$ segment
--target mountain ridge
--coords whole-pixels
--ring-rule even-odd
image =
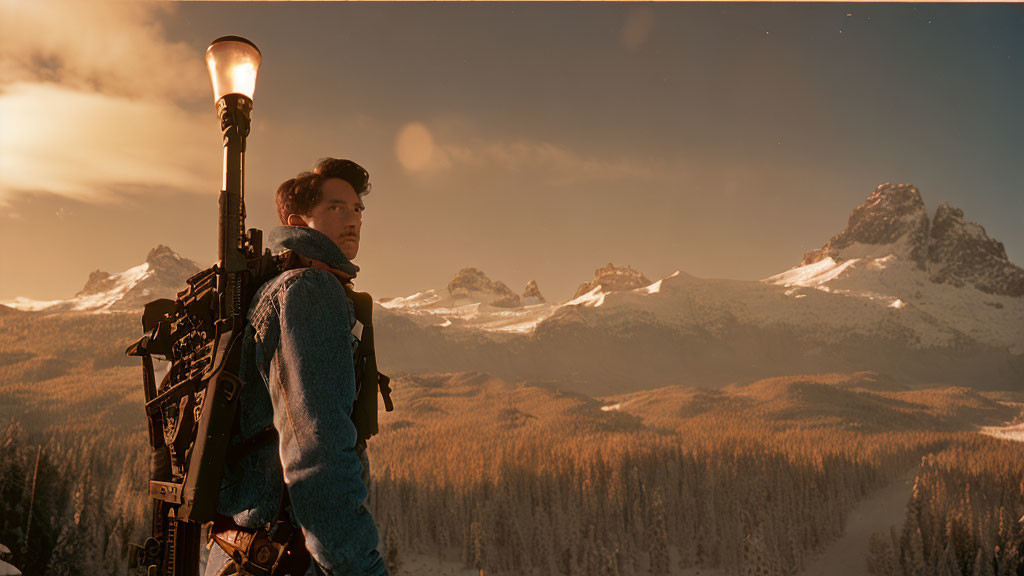
[[[529,289],[521,296],[476,268],[462,268],[447,286],[378,301],[375,306],[375,337],[380,367],[387,373],[480,370],[511,380],[553,379],[586,393],[618,393],[677,384],[715,387],[785,374],[874,371],[908,385],[964,384],[993,388],[1024,382],[1024,299],[1010,289],[1017,267],[1006,258],[1001,244],[987,236],[981,226],[966,221],[959,209],[943,204],[930,219],[919,191],[911,185],[882,185],[851,213],[851,224],[796,267],[760,281],[705,279],[679,272],[652,281],[640,271],[611,264],[597,268],[593,278],[580,285],[574,298],[562,301],[533,299]],[[153,260],[133,269],[137,277],[161,266],[182,273],[191,268],[167,250],[156,250]],[[989,265],[969,266],[973,253],[1006,264],[1007,276],[994,275]],[[89,282],[102,288],[116,275],[93,274]],[[69,310],[66,304],[43,312]]]
[[[980,275],[968,281],[934,280],[944,265],[966,261],[976,249],[1001,261],[1011,272],[1017,268],[980,226],[958,220],[961,212],[947,205],[929,219],[921,193],[911,185],[881,184],[852,214],[847,227],[818,250],[805,255],[802,265],[760,281],[704,279],[678,272],[651,282],[641,272],[630,272],[638,280],[618,287],[602,281],[602,267],[595,272],[595,279],[581,285],[573,299],[526,314],[507,310],[500,315],[521,314],[503,325],[486,318],[486,305],[464,308],[409,306],[397,300],[387,304],[378,316],[380,358],[396,370],[491,370],[507,378],[551,378],[612,392],[671,384],[720,385],[785,374],[837,371],[875,371],[914,385],[942,383],[996,387],[1024,381],[1024,301],[1011,290],[982,290]],[[946,250],[939,240],[950,235],[941,229],[948,220],[954,238],[967,240]],[[970,276],[958,268],[951,278]]]

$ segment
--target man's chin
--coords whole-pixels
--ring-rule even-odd
[[[358,251],[359,246],[358,241],[354,242],[348,241],[343,241],[338,245],[343,254],[350,260],[354,259]]]

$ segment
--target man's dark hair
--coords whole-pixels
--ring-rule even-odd
[[[364,168],[351,160],[328,158],[324,158],[315,163],[314,172],[305,172],[281,184],[277,189],[275,203],[280,222],[285,225],[290,214],[308,215],[322,197],[322,185],[325,180],[332,178],[338,178],[349,183],[361,198],[370,192],[369,174]]]
[[[314,173],[320,175],[325,179],[332,178],[339,178],[349,183],[360,197],[370,194],[371,186],[367,170],[355,162],[347,159],[328,158],[319,159],[314,167]]]

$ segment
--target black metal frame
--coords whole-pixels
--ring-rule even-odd
[[[224,138],[224,178],[219,200],[218,264],[192,276],[175,300],[163,299],[146,304],[142,326],[146,335],[129,347],[126,354],[141,357],[150,445],[153,451],[149,492],[153,500],[153,535],[141,546],[131,546],[129,572],[154,576],[198,576],[201,526],[214,518],[221,477],[236,416],[239,393],[243,383],[238,374],[247,307],[259,282],[274,271],[275,261],[262,247],[262,231],[255,229],[245,232],[244,173],[245,142],[250,130],[251,99],[241,94],[229,94],[218,100],[217,109]],[[161,383],[156,382],[153,362],[154,354],[172,363]],[[240,38],[226,37],[220,40],[248,41]]]

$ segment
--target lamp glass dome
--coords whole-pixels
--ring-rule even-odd
[[[213,87],[215,103],[228,94],[242,94],[251,100],[253,97],[257,73],[261,62],[261,54],[254,44],[240,37],[226,37],[213,41],[206,53],[206,60]]]

